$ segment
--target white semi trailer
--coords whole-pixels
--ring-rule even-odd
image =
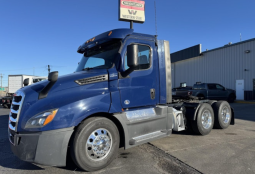
[[[30,85],[34,83],[42,81],[47,79],[47,77],[42,76],[24,75],[9,75],[8,78],[8,85],[9,89],[7,95],[6,93],[6,97],[4,97],[0,100],[2,100],[2,106],[6,108],[10,108],[12,101],[13,94],[18,90],[23,87],[24,87],[24,82],[25,79],[29,79],[27,84],[25,86]]]
[[[23,84],[24,80],[28,78],[29,80],[29,84],[27,85],[30,85],[37,82],[47,79],[47,77],[38,76],[28,75],[9,75],[8,78],[8,83],[9,89],[8,93],[11,94],[15,93],[16,91],[24,86]]]

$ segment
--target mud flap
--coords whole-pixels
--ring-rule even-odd
[[[231,112],[232,116],[231,120],[230,125],[234,125],[235,124],[235,120],[234,111],[232,107],[231,108]]]

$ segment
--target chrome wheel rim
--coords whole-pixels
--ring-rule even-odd
[[[202,120],[202,124],[203,128],[208,129],[211,127],[212,123],[212,116],[209,110],[204,110],[206,111],[203,111],[201,119]]]
[[[222,119],[225,124],[229,122],[230,120],[230,113],[228,107],[224,107],[221,112]]]
[[[110,151],[112,146],[112,136],[110,132],[106,129],[102,128],[99,128],[91,133],[87,140],[86,145],[86,152],[89,158],[94,161],[98,161],[103,159],[106,158]]]

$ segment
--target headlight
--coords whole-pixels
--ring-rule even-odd
[[[53,110],[45,111],[45,112],[38,114],[29,119],[26,124],[25,128],[40,128],[46,125],[51,122],[54,118],[58,110],[59,109],[55,109]]]

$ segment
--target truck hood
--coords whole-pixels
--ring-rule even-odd
[[[91,69],[93,70],[85,71],[76,72],[74,73],[61,76],[60,76],[52,88],[51,87],[50,93],[75,87],[79,87],[80,85],[74,81],[95,76],[108,74],[108,71],[105,69]],[[23,88],[22,89],[26,94],[27,92],[25,91],[29,91],[32,90],[39,93],[49,82],[50,81],[46,80],[31,85]]]
[[[80,102],[90,98],[91,99],[97,96],[105,98],[101,101],[107,100],[107,109],[109,109],[110,98],[108,86],[108,82],[107,80],[94,83],[85,84],[85,85],[77,83],[74,81],[82,79],[101,75],[108,75],[108,71],[105,69],[91,69],[93,70],[78,72],[62,76],[58,78],[56,82],[50,90],[46,98],[38,99],[40,91],[50,82],[48,81],[43,81],[20,89],[20,91],[24,93],[25,96],[20,114],[20,122],[18,125],[18,131],[25,131],[24,128],[25,124],[28,120],[30,118],[36,114],[52,109],[57,108],[63,108],[68,109],[69,106],[75,106]],[[36,130],[39,131],[40,129]]]

